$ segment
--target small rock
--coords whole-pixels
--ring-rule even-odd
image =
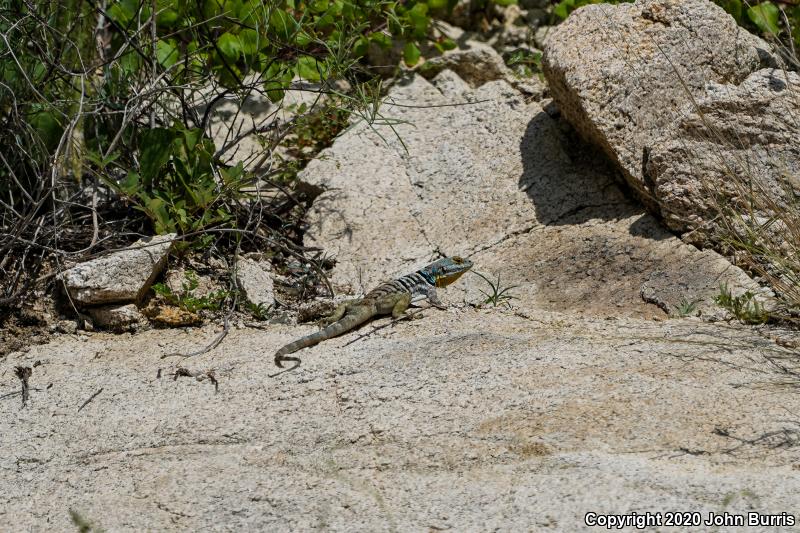
[[[452,71],[448,69],[442,71],[433,78],[431,82],[442,94],[448,97],[459,99],[465,99],[471,91],[470,86],[460,77]]]
[[[427,78],[432,78],[443,70],[450,69],[465,81],[473,87],[478,87],[489,81],[508,78],[513,78],[513,74],[506,65],[499,53],[490,46],[479,41],[469,40],[460,48],[453,49],[438,57],[434,57],[426,61],[420,68],[420,73]]]
[[[533,39],[535,46],[541,49],[545,48],[548,38],[554,29],[552,26],[540,26],[535,30]]]
[[[69,334],[76,334],[78,330],[78,323],[74,320],[60,320],[52,326],[52,330],[57,332]]]
[[[166,305],[153,298],[142,311],[145,316],[155,325],[161,327],[182,327],[193,326],[202,324],[203,319],[199,314],[188,311],[176,306]]]
[[[132,302],[139,301],[165,266],[172,242],[176,237],[175,233],[140,240],[126,249],[92,260],[79,264],[60,274],[58,279],[62,280],[73,302],[81,306]]]
[[[91,317],[95,326],[105,329],[119,332],[137,329],[144,320],[143,316],[134,304],[126,304],[128,305],[117,306],[113,305],[89,308],[87,311]]]
[[[225,289],[210,276],[197,274],[194,270],[188,270],[182,266],[174,269],[170,269],[164,276],[164,285],[170,290],[172,294],[178,296],[185,295],[190,292],[196,297],[203,297]],[[196,282],[196,286],[192,289],[193,282]],[[224,270],[224,266],[223,268],[218,270]]]
[[[266,308],[275,304],[273,281],[270,274],[271,268],[269,263],[265,261],[257,261],[252,259],[241,257],[238,262],[236,274],[237,278],[237,282],[246,300],[253,305]]]

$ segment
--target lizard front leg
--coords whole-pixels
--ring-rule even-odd
[[[434,287],[430,287],[425,291],[428,299],[431,305],[437,308],[442,309],[447,309],[446,305],[440,300],[436,291]]]

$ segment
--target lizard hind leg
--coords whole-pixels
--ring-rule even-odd
[[[323,318],[318,321],[318,325],[321,327],[326,327],[340,320],[344,316],[351,306],[356,300],[348,300],[340,303],[331,314]]]
[[[398,319],[404,316],[406,311],[409,307],[411,302],[411,293],[405,293],[399,297],[392,308],[391,314],[394,319]]]

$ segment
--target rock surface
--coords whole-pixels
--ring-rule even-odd
[[[172,242],[176,237],[176,233],[139,240],[128,248],[77,265],[64,272],[59,276],[74,303],[82,306],[132,302],[139,301],[165,266]]]
[[[674,122],[681,120],[683,111],[692,99],[702,96],[708,83],[739,84],[754,72],[774,61],[768,44],[737,26],[733,18],[708,0],[640,0],[634,3],[589,5],[576,11],[548,35],[542,65],[554,98],[564,115],[584,137],[603,149],[608,156],[619,165],[632,188],[653,209],[661,204],[653,185],[644,171],[650,150]],[[693,213],[682,211],[671,216],[673,228],[681,219],[684,229]],[[683,186],[677,182],[672,188],[679,189]]]
[[[589,148],[568,137],[569,133],[537,103],[530,103],[503,81],[490,82],[473,91],[453,73],[443,72],[431,84],[418,76],[391,91],[384,113],[402,122],[393,126],[403,143],[387,127],[359,125],[345,133],[301,174],[301,178],[324,190],[310,210],[306,244],[323,248],[339,259],[331,280],[346,294],[362,294],[387,277],[405,274],[427,263],[439,253],[469,255],[476,263],[476,269],[505,286],[514,286],[512,305],[535,312],[541,309],[609,316],[665,317],[685,300],[699,300],[698,309],[705,313],[714,312],[713,299],[722,283],[757,291],[757,284],[714,252],[698,250],[681,242],[639,207],[629,202],[616,185],[613,174]],[[481,301],[489,285],[477,276],[468,275],[449,291],[451,300]],[[658,306],[646,303],[640,294],[645,283],[649,294]]]
[[[235,330],[214,351],[188,359],[161,356],[194,351],[215,339],[216,328],[187,331],[153,330],[124,339],[102,333],[80,338],[67,337],[4,359],[0,395],[20,390],[12,371],[15,366],[32,366],[30,405],[21,410],[19,395],[0,401],[0,518],[18,530],[71,530],[69,509],[108,531],[260,530],[409,531],[589,531],[583,524],[585,512],[662,512],[683,509],[704,513],[793,512],[800,506],[798,427],[799,396],[788,385],[798,355],[736,326],[723,327],[694,320],[596,319],[540,311],[531,315],[500,309],[453,308],[382,330],[346,347],[375,326],[303,352],[299,370],[270,379],[272,350],[314,327]],[[217,382],[195,380],[210,373]],[[791,531],[773,527],[746,531]]]
[[[687,106],[681,119],[671,124],[651,147],[645,170],[667,224],[677,230],[698,229],[705,233],[714,228],[713,219],[722,205],[769,220],[775,214],[774,205],[784,211],[800,197],[800,123],[796,120],[800,113],[800,76],[796,73],[778,69],[764,69],[755,72],[738,85],[710,84],[703,95],[697,97],[696,106]],[[755,189],[760,203],[752,203]]]

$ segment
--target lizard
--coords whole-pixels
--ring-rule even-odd
[[[300,364],[300,358],[287,355],[304,348],[313,346],[323,341],[343,334],[361,325],[376,316],[390,314],[396,319],[403,317],[410,305],[427,298],[431,305],[441,309],[446,308],[437,295],[436,288],[449,286],[473,266],[473,261],[457,256],[453,256],[440,259],[415,272],[381,284],[360,299],[350,300],[340,303],[332,314],[322,320],[323,329],[287,344],[275,353],[275,364],[282,369],[284,361],[295,361],[295,367]]]

